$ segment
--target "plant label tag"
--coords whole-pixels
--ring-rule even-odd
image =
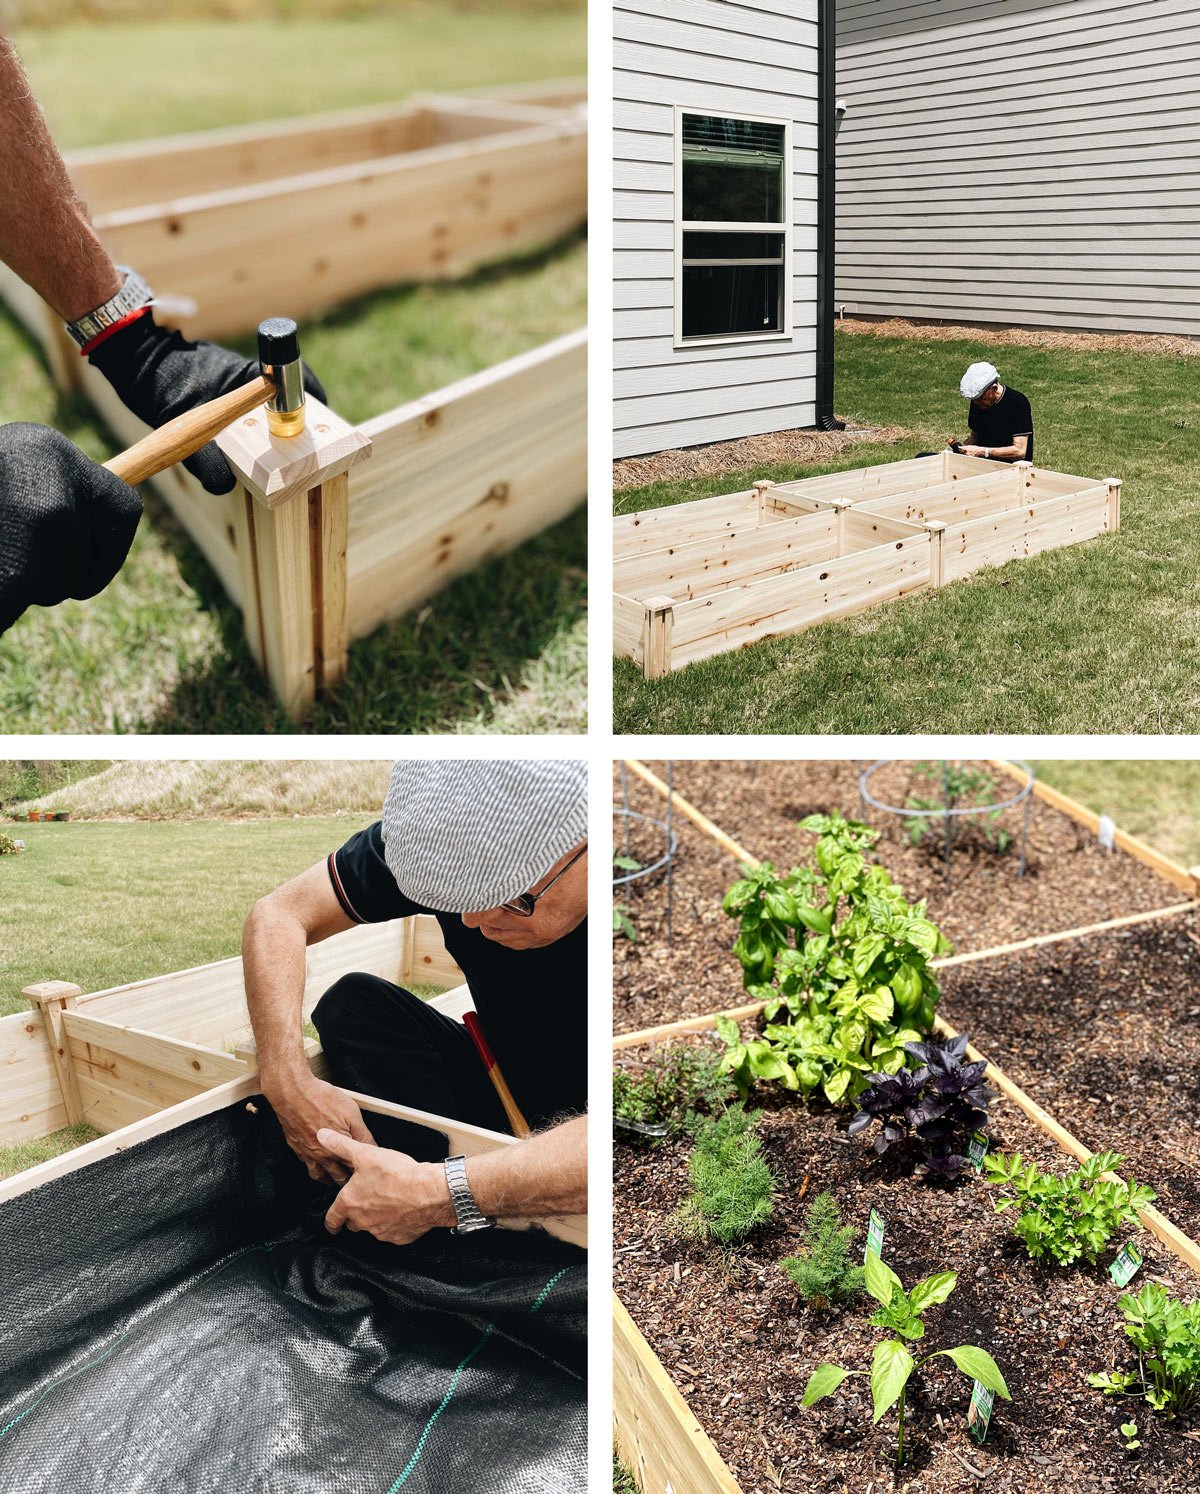
[[[968,1433],[981,1445],[986,1437],[994,1404],[994,1393],[975,1380],[967,1414]]]
[[[1127,1243],[1121,1249],[1109,1267],[1110,1276],[1117,1287],[1124,1287],[1130,1282],[1142,1264],[1143,1258],[1137,1248],[1131,1243]]]
[[[873,1206],[870,1210],[864,1260],[872,1254],[881,1259],[885,1230],[884,1219]]]
[[[1100,846],[1106,850],[1113,851],[1115,844],[1115,822],[1107,816],[1101,815],[1099,819],[1098,830],[1098,838]]]
[[[968,1149],[968,1159],[974,1166],[977,1173],[982,1171],[983,1161],[988,1149],[988,1140],[981,1132],[974,1132],[971,1137]]]

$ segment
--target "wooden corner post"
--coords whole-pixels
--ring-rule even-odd
[[[309,713],[318,693],[339,683],[346,672],[348,649],[346,567],[350,468],[371,455],[371,440],[311,396],[306,397],[306,427],[297,437],[283,438],[271,435],[264,410],[245,416],[216,438],[239,483],[234,503],[234,533],[242,578],[245,628],[249,646],[291,720],[300,721]]]
[[[1118,532],[1120,525],[1121,493],[1122,485],[1122,479],[1108,478],[1106,482],[1107,492],[1107,526],[1108,532],[1113,533]]]
[[[933,588],[940,589],[944,583],[944,538],[946,527],[945,521],[926,520],[924,526],[929,536],[930,554],[930,582]]]
[[[1022,497],[1032,484],[1033,476],[1033,464],[1028,461],[1018,461],[1013,464],[1018,475],[1018,488]]]
[[[63,1011],[74,1009],[82,988],[77,985],[60,981],[47,981],[24,987],[21,994],[35,1010],[40,1012],[67,1116],[68,1125],[82,1125],[84,1118],[83,1107],[63,1025]]]
[[[674,614],[674,599],[667,596],[657,596],[646,599],[643,644],[644,675],[646,679],[663,678],[671,672],[671,655]]]
[[[1200,902],[1200,864],[1187,869],[1192,881],[1192,896],[1196,901]]]
[[[757,525],[762,526],[766,520],[767,504],[767,494],[773,485],[770,481],[760,480],[753,484],[754,490],[757,496]]]

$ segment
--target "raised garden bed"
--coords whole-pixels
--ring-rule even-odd
[[[955,850],[949,887],[937,837],[917,849],[907,845],[897,821],[871,813],[866,818],[884,833],[878,852],[910,899],[927,898],[931,916],[961,954],[1179,903],[1190,895],[1178,883],[1119,849],[1111,853],[1100,848],[1094,829],[1045,799],[1041,784],[1032,808],[1026,876],[1018,877],[1016,854],[998,855],[976,842]],[[737,876],[738,856],[677,812],[673,819],[681,847],[672,867],[676,938],[669,948],[659,933],[665,898],[655,883],[630,887],[627,898],[638,940],[614,940],[614,1022],[617,1033],[635,1031],[688,1016],[709,1013],[746,1000],[730,950],[737,925],[721,911],[721,898]],[[806,814],[835,807],[860,817],[857,764],[844,761],[679,761],[674,764],[675,790],[726,830],[737,829],[737,845],[782,869],[801,861],[812,838],[797,826]],[[872,781],[895,803],[922,786],[909,765],[895,764]],[[631,807],[661,817],[666,801],[634,773],[628,773]],[[1007,795],[1013,780],[995,768],[991,775]],[[1015,810],[1004,821],[1019,835],[1023,810]],[[665,779],[665,764],[651,762],[648,769]]]
[[[847,615],[929,586],[940,587],[983,568],[1095,537],[1119,528],[1121,482],[1047,472],[1026,462],[1006,467],[947,451],[933,456],[776,485],[760,481],[753,489],[614,518],[614,652],[638,664],[647,678],[659,678],[688,663]]]
[[[866,1143],[845,1137],[846,1116],[763,1089],[754,1098],[764,1111],[764,1152],[780,1180],[774,1217],[734,1254],[719,1253],[680,1234],[671,1217],[687,1189],[687,1141],[615,1146],[614,1288],[744,1494],[786,1491],[907,1488],[913,1494],[959,1494],[966,1490],[1023,1491],[1056,1487],[1074,1494],[1190,1487],[1200,1476],[1200,1443],[1150,1427],[1148,1408],[1117,1405],[1085,1382],[1124,1354],[1116,1289],[1102,1269],[1060,1271],[1029,1262],[1011,1232],[1009,1215],[993,1213],[994,1190],[973,1174],[951,1191],[889,1176]],[[969,1390],[952,1368],[934,1369],[910,1410],[911,1461],[898,1479],[894,1469],[894,1418],[873,1430],[865,1381],[846,1381],[838,1397],[806,1410],[799,1404],[808,1375],[823,1361],[862,1365],[880,1334],[867,1324],[868,1298],[824,1314],[807,1309],[777,1263],[797,1250],[805,1204],[826,1188],[864,1238],[868,1209],[876,1207],[887,1222],[884,1256],[906,1282],[942,1269],[960,1273],[950,1301],[929,1313],[929,1348],[974,1342],[995,1355],[1014,1398],[997,1405],[987,1442],[978,1447],[963,1424]],[[1069,1172],[1071,1161],[1013,1105],[1001,1099],[993,1110],[992,1147],[1019,1150],[1051,1171]],[[1137,1236],[1145,1257],[1141,1274],[1168,1280],[1176,1294],[1200,1297],[1200,1280],[1148,1234]],[[1136,1414],[1145,1448],[1136,1461],[1127,1458],[1116,1427]],[[642,1483],[648,1494],[659,1494],[663,1484],[652,1475]]]
[[[1115,1288],[1103,1269],[1121,1242],[1135,1234],[1145,1259],[1138,1281],[1160,1280],[1176,1298],[1200,1298],[1200,1247],[1192,1236],[1196,1197],[1187,1164],[1196,1153],[1193,1130],[1181,1136],[1176,1111],[1194,1101],[1192,1037],[1175,1030],[1197,1019],[1195,874],[1119,831],[1116,840],[1168,890],[1168,904],[1116,918],[1117,930],[1059,929],[1020,954],[942,959],[939,1032],[970,1029],[984,1050],[969,1056],[1022,1065],[1014,1074],[991,1067],[988,1080],[1000,1091],[990,1135],[992,1151],[1019,1151],[1050,1173],[1065,1174],[1093,1148],[1127,1153],[1121,1173],[1160,1190],[1159,1204],[1139,1211],[1144,1232],[1122,1227],[1094,1267],[1060,1269],[1032,1263],[992,1204],[997,1194],[969,1170],[952,1190],[905,1178],[846,1134],[852,1107],[836,1112],[760,1084],[752,1099],[765,1110],[764,1149],[777,1174],[776,1213],[741,1247],[718,1254],[681,1235],[672,1214],[685,1193],[687,1143],[666,1142],[649,1152],[618,1142],[615,1180],[617,1265],[615,1418],[618,1444],[646,1494],[687,1487],[690,1494],[763,1494],[770,1489],[903,1489],[921,1494],[977,1488],[1101,1491],[1191,1487],[1200,1468],[1200,1434],[1193,1415],[1168,1424],[1141,1400],[1111,1401],[1086,1383],[1086,1376],[1131,1361]],[[918,1276],[953,1269],[960,1282],[946,1307],[930,1311],[928,1349],[972,1342],[996,1355],[1015,1400],[998,1404],[993,1430],[983,1448],[968,1440],[963,1422],[968,1391],[954,1372],[934,1373],[910,1404],[910,1461],[896,1475],[893,1436],[870,1428],[869,1394],[853,1379],[812,1409],[799,1405],[808,1376],[823,1361],[862,1366],[880,1334],[865,1323],[871,1304],[824,1316],[806,1309],[777,1264],[799,1246],[802,1203],[827,1189],[861,1231],[872,1205],[888,1220],[886,1257],[910,1287]],[[1109,1079],[1113,1053],[1097,1011],[1137,1056],[1127,1124],[1089,1124],[1086,1136],[1073,1134],[1079,1103],[1070,1079]],[[714,858],[755,860],[747,848],[695,808],[676,802]],[[691,1027],[708,1026],[742,996],[737,962],[725,952],[713,962],[729,996]],[[1036,792],[1075,825],[1094,832],[1095,816],[1040,784]],[[644,1056],[647,1041],[626,1034],[614,1041],[621,1066]],[[1132,1458],[1119,1424],[1136,1420],[1142,1445]],[[956,998],[960,980],[975,993],[976,1007],[963,1012]],[[1010,993],[989,1024],[983,1012],[1002,987]],[[992,1034],[1012,1029],[1016,1040],[992,1053]],[[1183,1156],[1164,1165],[1173,1136]],[[705,1041],[678,1029],[670,1041]],[[1156,1044],[1177,1062],[1158,1065]],[[1098,1097],[1113,1109],[1115,1086]]]
[[[67,162],[115,260],[135,265],[168,302],[161,317],[194,337],[246,333],[272,312],[302,319],[352,296],[406,280],[440,279],[554,240],[584,223],[586,214],[586,126],[582,88],[547,84],[493,99],[426,99],[388,108],[110,147],[71,156]],[[150,480],[205,556],[243,617],[249,647],[291,719],[298,721],[346,675],[350,643],[411,610],[457,577],[564,518],[586,498],[586,331],[582,329],[354,426],[309,396],[306,431],[291,441],[273,438],[260,414],[236,422],[220,439],[238,483],[228,495],[212,496],[179,465]],[[66,333],[38,296],[0,265],[0,296],[41,343],[59,387],[84,393],[122,447],[134,444],[148,431],[86,360],[65,353]]]

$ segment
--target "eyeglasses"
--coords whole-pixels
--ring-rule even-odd
[[[587,851],[586,842],[542,890],[536,893],[524,893],[515,898],[500,905],[503,910],[522,917],[532,917],[535,911],[537,901],[545,895],[554,885]]]

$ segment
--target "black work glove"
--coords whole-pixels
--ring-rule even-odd
[[[130,548],[143,508],[137,491],[83,453],[64,434],[44,426],[19,423],[0,427],[0,634],[7,630],[30,605],[54,605],[69,597],[87,599],[102,590],[117,574]]]
[[[89,356],[89,361],[106,377],[125,405],[149,425],[156,428],[183,412],[244,385],[260,373],[259,365],[211,342],[190,342],[180,334],[156,326],[151,310],[105,339]],[[210,443],[182,463],[211,494],[228,493],[235,485],[234,475],[215,443]],[[325,389],[306,366],[303,385],[308,393],[325,402]]]

